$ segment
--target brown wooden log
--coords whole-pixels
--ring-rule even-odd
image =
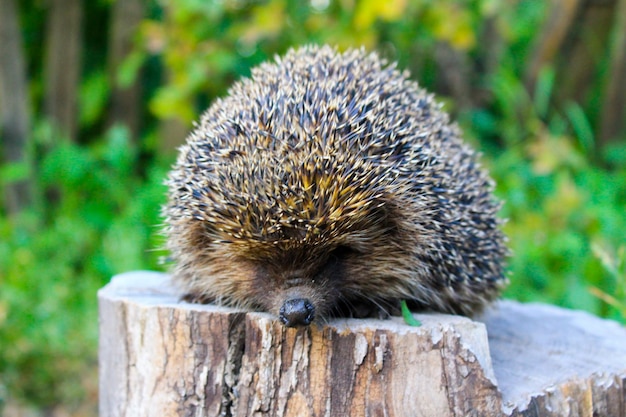
[[[422,327],[410,327],[397,317],[386,320],[336,319],[325,325],[299,329],[285,328],[267,313],[248,313],[227,308],[181,302],[167,275],[145,272],[120,275],[99,292],[100,312],[100,416],[437,416],[626,416],[626,330],[617,324],[582,313],[541,305],[525,305],[507,301],[499,302],[478,321],[443,314],[418,314]]]

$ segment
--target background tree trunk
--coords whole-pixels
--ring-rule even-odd
[[[78,108],[78,88],[81,69],[81,56],[82,22],[83,8],[81,0],[50,0],[47,33],[45,76],[45,115],[50,119],[61,134],[75,142],[77,136]]]
[[[19,18],[15,0],[0,0],[0,136],[2,145],[0,149],[4,161],[10,164],[25,164],[28,172],[27,144],[30,127],[30,119],[28,101],[28,91],[22,41],[19,26]],[[31,200],[30,182],[26,180],[20,180],[12,183],[6,188],[6,212],[13,215],[28,205]]]
[[[594,84],[594,79],[598,78],[599,69],[597,64],[603,60],[605,47],[599,47],[608,43],[615,12],[612,2],[592,1],[579,8],[576,19],[572,20],[567,36],[560,47],[559,55],[554,63],[557,74],[554,93],[556,101],[561,104],[573,101],[582,105],[593,102],[593,94],[598,95],[599,91]]]
[[[525,75],[525,85],[530,94],[534,94],[536,83],[542,69],[546,67],[549,63],[554,63],[557,55],[559,54],[573,23],[578,15],[582,3],[581,0],[552,0],[552,5],[542,29],[536,40],[534,49],[529,59],[529,63]]]
[[[120,123],[128,127],[134,140],[138,139],[141,123],[142,110],[141,97],[142,92],[141,85],[141,71],[130,85],[120,85],[118,74],[120,67],[132,51],[134,45],[133,38],[144,16],[145,10],[144,0],[116,0],[112,6],[109,42],[108,70],[110,83],[113,87],[109,117],[109,125]]]
[[[616,139],[621,135],[626,134],[626,18],[626,0],[619,0],[615,8],[611,50],[610,65],[606,87],[604,93],[598,140],[602,145]]]
[[[623,80],[626,76],[626,0],[607,0],[603,1],[557,0],[553,4],[537,42],[526,72],[525,83],[531,95],[535,93],[536,84],[540,71],[551,64],[555,70],[556,76],[552,98],[561,107],[574,102],[586,107],[589,124],[595,125],[596,144],[600,146],[619,139],[626,133],[626,84]],[[599,65],[608,56],[608,66],[603,89],[593,82],[604,69]]]
[[[452,96],[456,112],[463,110],[469,110],[472,106],[472,92],[471,83],[472,69],[466,52],[457,49],[447,42],[438,42],[433,53],[437,64],[438,71],[441,76],[439,89],[446,94]]]

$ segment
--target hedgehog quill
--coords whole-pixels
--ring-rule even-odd
[[[402,299],[413,309],[473,315],[498,296],[506,282],[503,263],[508,251],[497,214],[501,203],[492,196],[493,182],[481,167],[475,152],[461,140],[461,133],[433,97],[396,68],[362,49],[340,52],[330,47],[308,46],[253,69],[250,78],[234,83],[227,96],[214,102],[189,135],[168,178],[169,198],[164,210],[168,248],[175,263],[173,275],[188,301],[221,304],[273,313],[288,327],[304,326],[338,316],[383,317],[397,313]]]

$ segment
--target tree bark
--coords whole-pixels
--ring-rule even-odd
[[[437,62],[438,72],[441,76],[439,90],[452,97],[456,107],[454,112],[457,113],[461,110],[467,110],[471,108],[473,103],[472,98],[471,78],[472,74],[468,57],[466,52],[456,49],[447,42],[437,42],[434,53],[436,64]]]
[[[609,2],[587,2],[578,13],[578,17],[571,27],[568,35],[561,48],[555,67],[557,73],[556,77],[558,81],[555,87],[554,95],[557,102],[561,104],[573,101],[585,106],[593,102],[594,87],[597,87],[598,62],[604,54],[602,46],[608,43],[611,26],[615,12],[614,5]]]
[[[582,313],[547,306],[500,302],[478,321],[441,314],[419,314],[422,327],[409,327],[398,317],[387,320],[336,319],[325,325],[296,329],[286,328],[267,313],[250,313],[217,306],[182,303],[167,274],[140,272],[120,275],[99,292],[100,314],[100,416],[142,416],[165,415],[192,416],[422,416],[445,417],[470,416],[626,416],[626,330],[617,324]]]
[[[27,148],[30,129],[30,119],[28,101],[28,89],[22,40],[19,28],[19,17],[17,8],[14,0],[0,0],[0,137],[3,143],[0,149],[4,161],[10,164],[26,164],[26,172],[30,171],[28,167]],[[6,212],[10,215],[18,212],[30,204],[31,198],[30,180],[22,179],[7,185],[5,198]]]
[[[189,128],[181,120],[174,117],[162,119],[159,124],[159,134],[160,138],[159,145],[159,153],[167,155],[171,155],[175,153],[177,148],[184,144],[187,136],[189,133]]]
[[[113,3],[112,8],[109,43],[109,56],[108,69],[110,82],[113,87],[109,118],[109,125],[120,123],[128,127],[134,140],[138,140],[141,124],[141,96],[142,92],[141,85],[141,76],[137,76],[130,85],[120,85],[118,78],[119,68],[132,51],[134,44],[134,37],[144,16],[145,8],[144,0],[117,0]]]
[[[615,7],[611,53],[610,58],[610,64],[607,83],[605,88],[604,99],[600,121],[600,126],[598,139],[601,144],[605,144],[620,137],[624,138],[626,134],[626,81],[626,0],[619,0]]]
[[[536,84],[540,71],[549,63],[553,63],[565,40],[579,11],[582,4],[582,0],[552,0],[552,4],[546,20],[535,42],[535,46],[529,60],[529,64],[526,70],[525,79],[525,85],[530,94],[533,95]]]
[[[82,22],[83,8],[81,0],[49,0],[49,12],[48,16],[45,75],[45,113],[60,134],[75,142],[77,136],[78,108],[78,89],[81,70],[81,58]]]

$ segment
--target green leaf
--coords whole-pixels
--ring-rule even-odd
[[[401,307],[402,315],[406,324],[416,327],[419,327],[423,324],[413,316],[412,312],[408,308],[406,300],[401,300]]]
[[[110,88],[105,71],[99,71],[90,74],[80,86],[80,125],[87,126],[94,124],[103,116],[105,107],[109,96]]]
[[[555,79],[555,72],[553,68],[549,67],[543,67],[539,73],[534,94],[534,106],[538,116],[542,118],[547,117]]]
[[[577,102],[570,102],[566,105],[565,112],[581,146],[585,152],[589,152],[593,151],[595,142],[593,129],[584,111]]]
[[[122,63],[117,73],[117,83],[122,88],[130,87],[136,80],[140,70],[148,55],[143,51],[134,51],[126,57]]]
[[[6,184],[16,182],[27,179],[30,175],[30,168],[29,164],[25,161],[21,161],[19,162],[7,162],[0,165],[0,184]]]

